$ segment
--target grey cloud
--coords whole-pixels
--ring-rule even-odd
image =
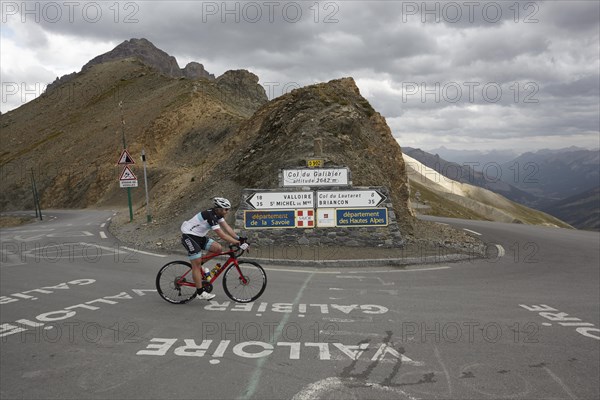
[[[247,68],[256,73],[273,97],[290,88],[350,75],[357,80],[385,80],[396,92],[370,88],[368,99],[391,123],[396,132],[405,127],[424,136],[435,134],[494,140],[551,135],[597,132],[599,86],[597,66],[599,61],[599,2],[575,1],[497,1],[466,2],[475,6],[472,18],[464,2],[383,1],[229,2],[156,1],[148,2],[120,2],[118,19],[115,23],[114,2],[100,2],[104,17],[93,23],[78,16],[72,24],[65,20],[33,24],[26,47],[43,54],[47,32],[80,38],[119,43],[133,37],[145,37],[184,64],[184,60],[202,62],[209,72],[220,74],[227,69]],[[409,84],[426,85],[431,91],[439,83],[438,99],[431,93],[423,99],[418,94],[405,99],[396,91]],[[286,15],[282,11],[287,2],[301,6],[302,17],[295,21],[295,8],[289,8]],[[453,21],[452,7],[460,7],[461,18]],[[502,97],[495,101],[495,85],[502,87]],[[423,8],[439,11],[439,22]],[[483,97],[482,88],[489,86],[490,100]],[[475,99],[470,98],[469,85],[475,85]],[[502,16],[496,20],[493,11],[500,9]],[[456,86],[463,91],[456,101]],[[539,102],[524,102],[528,95]],[[270,10],[266,3],[275,4]],[[78,71],[83,64],[72,68]],[[260,19],[255,12],[260,9]]]

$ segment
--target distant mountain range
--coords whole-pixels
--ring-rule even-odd
[[[600,186],[600,152],[596,150],[588,150],[574,147],[558,150],[544,150],[524,153],[508,161],[500,162],[508,153],[491,162],[491,153],[486,156],[481,153],[453,151],[462,161],[447,161],[438,154],[433,154],[414,148],[404,147],[403,152],[450,179],[488,189],[518,203],[549,213],[580,229],[599,230],[600,198],[597,191]]]
[[[446,160],[450,160],[455,163],[473,165],[479,164],[481,166],[490,163],[497,163],[501,164],[513,160],[521,154],[513,150],[494,150],[490,151],[468,150],[463,150],[449,149],[443,146],[440,147],[435,149],[425,150],[427,152],[431,154],[436,154]]]
[[[560,150],[541,150],[534,153],[530,152],[521,155],[513,160],[502,164],[503,178],[518,188],[543,199],[539,204],[542,208],[558,200],[562,200],[600,186],[600,152],[572,147]]]
[[[521,223],[570,228],[570,226],[557,218],[540,211],[529,208],[512,201],[497,193],[472,184],[455,181],[443,175],[406,154],[406,151],[403,156],[405,163],[411,191],[411,204],[417,213],[422,214],[468,219],[474,219],[513,223]]]
[[[600,186],[576,195],[556,202],[546,207],[542,210],[563,220],[568,221],[572,225],[581,229],[600,231]]]

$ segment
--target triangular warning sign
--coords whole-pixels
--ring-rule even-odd
[[[119,180],[122,181],[128,181],[137,180],[137,178],[134,174],[129,167],[130,166],[125,166],[120,176]]]
[[[122,165],[135,164],[134,160],[133,159],[126,149],[124,149],[121,154],[118,161],[118,165]]]

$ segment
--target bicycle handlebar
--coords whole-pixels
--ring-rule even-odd
[[[234,254],[233,254],[235,258],[239,258],[241,256],[245,253],[245,250],[242,250],[239,245],[234,245],[230,244],[229,247],[231,252],[232,250]],[[240,253],[237,253],[238,252]]]

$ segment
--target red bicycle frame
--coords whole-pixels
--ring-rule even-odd
[[[241,280],[244,285],[247,284],[246,277],[242,273],[237,262],[237,257],[235,254],[236,250],[231,249],[228,251],[224,252],[207,256],[201,257],[201,260],[203,263],[217,257],[225,255],[229,255],[229,257],[222,266],[212,278],[208,281],[211,285],[231,264],[235,265]],[[193,270],[191,269],[180,277],[177,283],[182,286],[186,286],[195,287],[195,284],[193,278],[191,282],[186,279],[186,276]]]

